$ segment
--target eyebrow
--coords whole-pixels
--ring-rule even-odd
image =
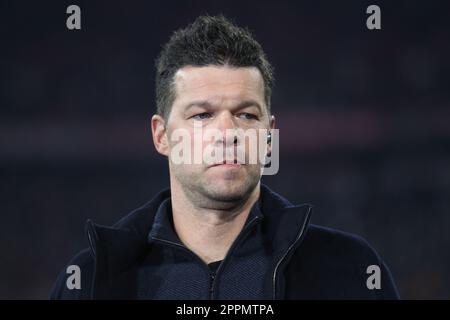
[[[236,107],[237,110],[243,109],[250,106],[255,106],[260,110],[258,111],[262,112],[262,108],[260,104],[255,100],[251,99],[246,99],[248,100],[241,101]],[[209,108],[213,108],[213,105],[207,100],[198,100],[190,102],[187,106],[186,105],[185,112],[189,110],[190,108],[195,106],[200,107]]]

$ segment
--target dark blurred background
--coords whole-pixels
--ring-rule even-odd
[[[57,274],[76,252],[87,246],[83,230],[86,218],[108,225],[147,201],[162,188],[168,186],[168,172],[165,160],[154,151],[148,122],[154,111],[154,59],[173,31],[193,21],[199,14],[223,14],[240,25],[249,27],[264,48],[276,71],[276,83],[272,105],[280,127],[281,161],[279,174],[262,180],[295,203],[310,202],[316,206],[312,222],[361,235],[373,245],[390,267],[403,298],[417,299],[450,298],[450,20],[450,6],[444,1],[297,1],[293,2],[237,1],[129,1],[0,1],[0,299],[46,299]],[[82,30],[70,31],[66,29],[66,7],[74,3],[81,7]],[[369,31],[366,27],[366,7],[371,4],[380,5],[382,30]]]

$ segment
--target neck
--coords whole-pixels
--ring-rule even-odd
[[[238,202],[229,204],[225,210],[222,203],[215,206],[213,202],[208,202],[208,206],[199,206],[192,202],[186,195],[178,183],[171,183],[171,197],[173,216],[173,221],[176,233],[185,246],[195,253],[206,263],[223,260],[232,244],[241,231],[255,202],[258,200],[260,192],[260,183],[254,188],[249,197]]]

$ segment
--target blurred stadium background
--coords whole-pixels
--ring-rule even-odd
[[[262,180],[293,202],[310,202],[316,206],[312,222],[359,234],[368,240],[385,259],[394,275],[402,297],[412,299],[450,299],[450,7],[446,1],[275,1],[178,1],[58,1],[0,1],[0,10],[0,299],[46,299],[58,272],[75,253],[87,245],[83,230],[86,218],[109,225],[148,200],[159,190],[169,184],[165,160],[154,151],[149,128],[149,120],[154,111],[154,60],[163,44],[174,30],[184,26],[201,13],[223,14],[240,25],[249,27],[263,46],[276,71],[276,83],[272,104],[280,128],[281,150],[280,173]],[[370,3],[381,6],[382,31],[367,31],[365,10]],[[71,4],[80,5],[82,13],[82,31],[66,30],[66,7]]]

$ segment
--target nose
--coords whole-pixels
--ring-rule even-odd
[[[233,145],[237,144],[237,138],[235,130],[237,129],[234,117],[229,111],[225,111],[221,113],[217,119],[217,127],[222,133],[222,137],[221,142],[227,145]]]

